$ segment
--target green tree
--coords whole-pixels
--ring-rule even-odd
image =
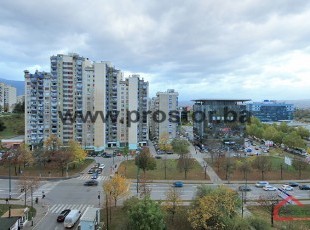
[[[214,189],[210,186],[205,184],[202,184],[198,186],[197,187],[196,195],[197,199],[198,199],[210,194],[213,190]]]
[[[6,128],[6,127],[3,121],[0,119],[0,132],[5,130]]]
[[[135,161],[135,165],[136,163],[137,167],[143,170],[144,175],[145,177],[145,172],[148,170],[152,170],[156,169],[156,162],[155,158],[151,156],[149,149],[150,148],[144,147],[143,148],[140,153],[136,156]]]
[[[24,102],[18,102],[20,103],[16,103],[14,109],[13,108],[13,113],[24,113],[25,111],[25,106]]]
[[[303,127],[298,127],[296,131],[297,131],[297,133],[300,137],[304,139],[308,139],[310,135],[310,134],[309,130]]]
[[[263,138],[267,140],[270,140],[275,142],[275,140],[278,134],[278,130],[273,126],[268,126],[263,132]]]
[[[180,158],[179,158],[177,166],[180,170],[180,171],[184,171],[184,175],[185,179],[187,179],[187,175],[190,170],[193,166],[193,158],[192,160],[189,154],[189,143],[187,140],[181,139],[174,139],[171,144],[174,152],[178,154],[179,154]]]
[[[292,148],[300,147],[298,148],[304,148],[306,145],[304,141],[301,137],[296,131],[294,131],[284,136],[283,140],[283,144],[284,144],[289,147]]]
[[[126,146],[121,150],[123,151],[121,151],[123,156],[128,158],[127,159],[128,161],[129,154],[130,150],[129,152],[129,148],[130,147]]]
[[[302,173],[302,171],[307,169],[309,166],[309,164],[305,161],[302,159],[298,158],[294,158],[292,164],[292,165],[294,168],[294,169],[298,171],[299,179],[301,179]]]
[[[133,229],[134,230],[138,229],[153,230],[161,230],[165,229],[164,214],[162,210],[161,211],[160,203],[157,202],[152,200],[148,197],[143,198],[145,199],[140,200],[135,203],[130,207],[128,212],[129,216],[129,229]]]
[[[265,177],[266,172],[270,171],[272,167],[272,163],[271,162],[268,158],[269,157],[261,156],[257,156],[253,162],[253,167],[261,171],[262,179],[263,181],[264,179],[264,175]]]
[[[232,162],[230,158],[226,158],[226,157],[223,159],[222,166],[225,172],[225,179],[228,180],[229,180],[230,176],[234,171],[235,170],[235,166],[234,162]]]
[[[251,159],[253,158],[246,158],[242,161],[238,161],[237,163],[237,167],[243,174],[243,176],[246,182],[247,182],[249,172],[250,174],[252,170],[252,164]]]

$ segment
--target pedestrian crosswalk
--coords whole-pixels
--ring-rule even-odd
[[[74,209],[79,210],[83,213],[86,209],[86,208],[90,207],[94,207],[94,205],[86,204],[55,204],[50,207],[48,212],[51,213],[57,214],[64,210],[65,209],[69,209],[73,210]]]
[[[92,175],[88,174],[83,174],[85,175],[80,175],[82,176],[78,177],[78,179],[83,180],[91,180]],[[101,176],[101,175],[95,180],[101,181],[108,180],[109,178],[109,176]]]

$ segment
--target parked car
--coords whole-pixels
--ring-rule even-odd
[[[97,186],[98,185],[98,181],[94,180],[91,180],[87,181],[83,184],[86,186]]]
[[[173,183],[173,186],[176,187],[183,187],[183,182],[181,181],[177,181]]]
[[[70,213],[71,210],[70,209],[66,209],[64,210],[59,214],[57,218],[57,222],[63,222],[64,221],[66,216]]]
[[[162,157],[158,155],[154,157],[157,159],[162,159]]]
[[[81,211],[77,210],[71,210],[69,214],[65,217],[64,223],[64,227],[67,228],[72,228],[74,225],[79,219],[81,215]]]
[[[265,181],[258,181],[255,185],[256,187],[260,187],[261,188],[266,186],[269,185],[269,182]]]
[[[173,152],[171,151],[167,151],[167,154],[173,154]]]
[[[297,187],[300,185],[296,182],[290,182],[286,183],[286,184],[292,187]]]
[[[280,187],[284,190],[289,191],[293,191],[293,187],[292,187],[289,185],[283,185]]]
[[[310,190],[310,185],[300,185],[299,188],[301,190]]]
[[[269,185],[267,185],[262,188],[266,191],[275,191],[278,189],[276,187]]]
[[[249,186],[243,185],[241,186],[239,186],[238,190],[241,191],[251,191],[252,190]]]
[[[105,158],[112,158],[112,154],[106,153],[105,156]]]
[[[92,174],[96,171],[92,168],[90,170],[89,168],[88,174]]]

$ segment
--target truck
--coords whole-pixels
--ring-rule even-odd
[[[80,221],[78,229],[83,230],[97,230],[100,222],[100,210],[101,209],[97,208],[88,207],[84,212],[84,213],[81,218]]]

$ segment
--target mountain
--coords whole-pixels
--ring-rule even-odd
[[[6,80],[8,79],[6,79],[0,78],[0,82],[2,82],[8,85],[15,87],[17,90],[17,96],[24,95],[24,81]]]

